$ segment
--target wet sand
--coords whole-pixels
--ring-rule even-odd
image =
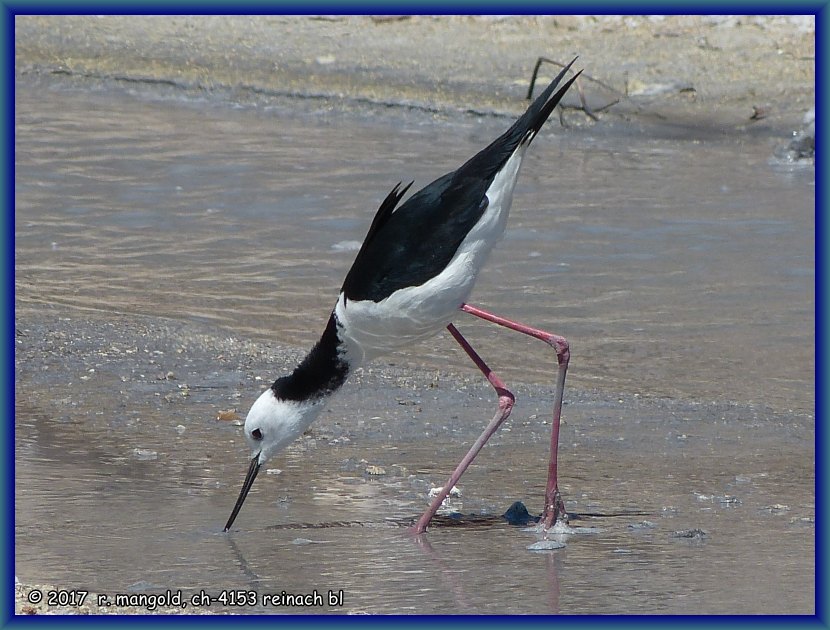
[[[255,343],[203,325],[149,317],[23,309],[17,333],[17,474],[16,505],[18,569],[25,585],[18,588],[17,611],[40,614],[57,608],[25,601],[36,580],[31,572],[46,560],[48,581],[66,589],[83,589],[108,596],[183,590],[186,598],[202,589],[214,594],[233,587],[265,593],[276,588],[346,590],[346,605],[315,610],[322,613],[401,612],[446,613],[807,613],[813,610],[812,590],[814,535],[812,420],[745,406],[620,397],[569,390],[562,433],[562,488],[573,525],[599,528],[597,534],[553,537],[567,543],[557,566],[547,568],[524,548],[536,539],[497,518],[517,499],[538,515],[544,485],[551,389],[518,385],[516,411],[459,484],[464,494],[450,507],[462,513],[490,516],[489,524],[432,528],[423,542],[414,540],[398,525],[414,522],[431,484],[441,483],[492,410],[492,392],[473,374],[373,366],[356,374],[311,429],[270,466],[282,469],[259,479],[230,536],[220,531],[241,482],[246,454],[230,411],[244,406],[256,377],[293,360],[295,352],[261,340]],[[526,594],[504,598],[499,584],[474,586],[477,578],[495,561],[507,584],[525,583]],[[279,607],[218,605],[166,610],[178,613],[281,613]],[[89,597],[84,606],[58,609],[72,613],[125,612]],[[393,586],[402,570],[408,587]],[[736,571],[754,578],[732,582]],[[612,572],[598,582],[598,566]],[[456,586],[445,594],[445,579]]]

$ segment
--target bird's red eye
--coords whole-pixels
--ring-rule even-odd
[[[263,436],[261,431],[259,428],[255,429],[251,432],[251,436],[256,440],[262,440]]]

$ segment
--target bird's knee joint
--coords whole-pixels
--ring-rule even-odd
[[[571,346],[566,338],[546,332],[544,337],[540,337],[543,341],[551,347],[556,354],[556,359],[560,364],[569,362],[571,355]]]
[[[515,403],[515,397],[513,393],[505,389],[501,389],[499,392],[499,398],[498,405],[500,410],[505,413],[509,413],[512,409]]]
[[[570,357],[570,348],[568,340],[563,337],[556,336],[549,339],[548,342],[554,349],[557,356],[558,365],[568,364]]]

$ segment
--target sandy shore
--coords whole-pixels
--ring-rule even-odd
[[[248,16],[17,16],[15,23],[17,72],[22,73],[56,73],[74,77],[162,84],[194,92],[230,90],[234,98],[284,96],[330,98],[333,106],[355,104],[406,105],[438,113],[465,110],[514,114],[521,109],[536,59],[542,56],[564,63],[578,54],[585,73],[582,88],[586,103],[604,123],[630,122],[682,128],[688,126],[724,133],[766,130],[781,134],[799,127],[815,100],[815,25],[812,16],[626,16],[494,16],[488,17]],[[541,74],[552,77],[557,67],[544,63]],[[595,124],[590,116],[574,116],[574,123]],[[583,106],[575,94],[567,105]]]

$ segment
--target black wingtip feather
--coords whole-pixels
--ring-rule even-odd
[[[377,233],[389,219],[403,196],[404,196],[414,182],[414,180],[401,189],[402,182],[398,182],[393,188],[381,204],[369,228],[355,260],[359,260],[366,249],[367,249]],[[346,277],[341,290],[344,290],[349,285],[353,275],[354,265]]]
[[[375,234],[389,218],[399,202],[414,182],[414,180],[401,189],[402,182],[398,182],[381,204],[375,216],[364,240],[364,244],[372,239]]]

